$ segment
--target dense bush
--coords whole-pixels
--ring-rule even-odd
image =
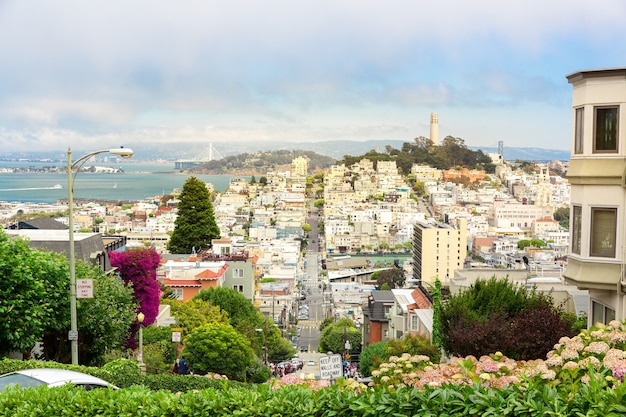
[[[501,389],[491,389],[480,385],[448,386],[420,389],[407,387],[394,389],[378,388],[369,390],[367,395],[358,395],[339,384],[315,392],[305,387],[287,386],[272,391],[266,384],[248,388],[208,389],[177,394],[166,391],[151,391],[144,387],[137,387],[121,390],[99,390],[85,391],[75,387],[52,389],[42,388],[12,391],[0,395],[0,417],[9,416],[61,415],[92,416],[205,416],[261,416],[284,415],[303,417],[314,416],[402,416],[406,415],[435,416],[467,415],[482,416],[558,415],[563,416],[619,416],[625,414],[626,384],[621,384],[610,390],[597,380],[593,380],[573,397],[567,389],[534,382],[526,387],[508,386]]]
[[[478,280],[471,287],[457,295],[450,296],[446,303],[442,304],[440,316],[442,329],[442,343],[445,350],[453,355],[462,356],[473,355],[477,357],[498,351],[513,359],[533,359],[545,357],[551,346],[562,336],[573,336],[576,332],[573,327],[575,317],[565,314],[562,308],[554,305],[550,296],[512,283],[506,279],[493,279],[487,280]]]
[[[224,389],[228,387],[246,386],[235,381],[231,381],[219,375],[211,374],[207,376],[193,375],[180,375],[171,373],[153,374],[142,375],[136,361],[123,359],[118,359],[107,363],[102,368],[61,364],[54,362],[46,362],[31,360],[25,361],[19,360],[3,359],[0,363],[0,374],[2,374],[24,369],[41,368],[58,368],[72,370],[92,375],[103,379],[120,388],[128,388],[134,386],[142,385],[154,390],[166,390],[174,392],[184,392],[209,388]]]
[[[70,415],[91,416],[152,416],[159,415],[176,416],[199,415],[224,416],[269,416],[273,415],[322,416],[400,416],[404,415],[437,416],[465,415],[472,416],[621,416],[626,414],[626,325],[615,321],[607,325],[598,325],[573,337],[563,337],[555,344],[545,360],[515,361],[498,352],[481,357],[454,358],[448,363],[432,364],[427,356],[406,354],[391,357],[374,372],[372,386],[368,387],[350,379],[340,379],[335,385],[314,390],[308,385],[286,385],[274,384],[246,385],[204,377],[172,375],[146,376],[145,387],[136,386],[119,390],[97,390],[87,391],[71,386],[54,389],[43,388],[18,390],[12,389],[0,395],[0,416]],[[22,361],[1,361],[0,369],[6,371],[10,364],[30,364]],[[195,382],[213,384],[199,390],[190,388]],[[132,365],[121,363],[115,366],[119,372]]]
[[[404,338],[379,342],[367,346],[360,355],[359,370],[362,376],[370,376],[373,369],[377,368],[383,363],[393,356],[399,356],[405,353],[412,355],[424,355],[433,363],[439,362],[441,354],[439,348],[435,345],[431,343],[429,339],[418,335],[407,335]]]

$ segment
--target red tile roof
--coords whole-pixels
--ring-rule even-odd
[[[167,279],[168,278],[164,279],[164,284],[165,286],[174,287],[199,287],[203,286],[196,280],[177,280]]]
[[[206,269],[195,276],[197,279],[202,280],[215,280],[223,276],[226,271],[228,268],[228,264],[224,264],[217,273],[209,269]]]

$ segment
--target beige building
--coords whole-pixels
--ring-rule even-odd
[[[624,128],[626,121],[626,99],[626,67],[611,69],[585,70],[568,75],[567,79],[573,88],[572,105],[572,149],[568,176],[571,186],[570,232],[571,238],[568,265],[564,273],[565,280],[589,291],[589,323],[608,322],[613,319],[623,320],[626,316],[626,282],[624,269],[626,237],[626,138]]]
[[[487,214],[490,226],[498,228],[509,228],[516,227],[527,232],[531,230],[534,222],[538,219],[548,218],[552,218],[553,209],[551,206],[529,205],[514,202],[494,201],[493,205],[490,206]]]
[[[437,222],[419,222],[415,224],[413,238],[413,279],[416,283],[428,286],[434,283],[437,277],[445,284],[454,276],[454,271],[462,268],[467,253],[467,223],[465,219],[458,219],[456,226],[450,224]]]
[[[443,178],[443,174],[441,170],[425,165],[413,164],[411,168],[411,174],[414,175],[416,180],[421,181],[439,181]]]
[[[291,175],[292,177],[296,176],[297,177],[306,177],[308,169],[308,157],[299,156],[292,160]]]

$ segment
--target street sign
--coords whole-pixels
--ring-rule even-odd
[[[93,298],[93,279],[76,279],[76,287],[77,291],[76,298]]]
[[[319,358],[320,379],[325,380],[332,380],[337,379],[343,376],[343,371],[342,358],[340,354],[332,354],[334,355],[323,356]]]
[[[177,331],[173,332],[172,333],[172,342],[177,343],[181,342],[182,333],[180,332],[175,332]]]
[[[68,333],[68,340],[72,341],[77,340],[78,340],[78,331],[74,331],[70,330]]]

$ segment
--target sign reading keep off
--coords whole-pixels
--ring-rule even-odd
[[[343,371],[342,358],[340,354],[335,354],[333,355],[323,356],[319,358],[320,379],[325,380],[332,380],[337,379],[343,376]]]

